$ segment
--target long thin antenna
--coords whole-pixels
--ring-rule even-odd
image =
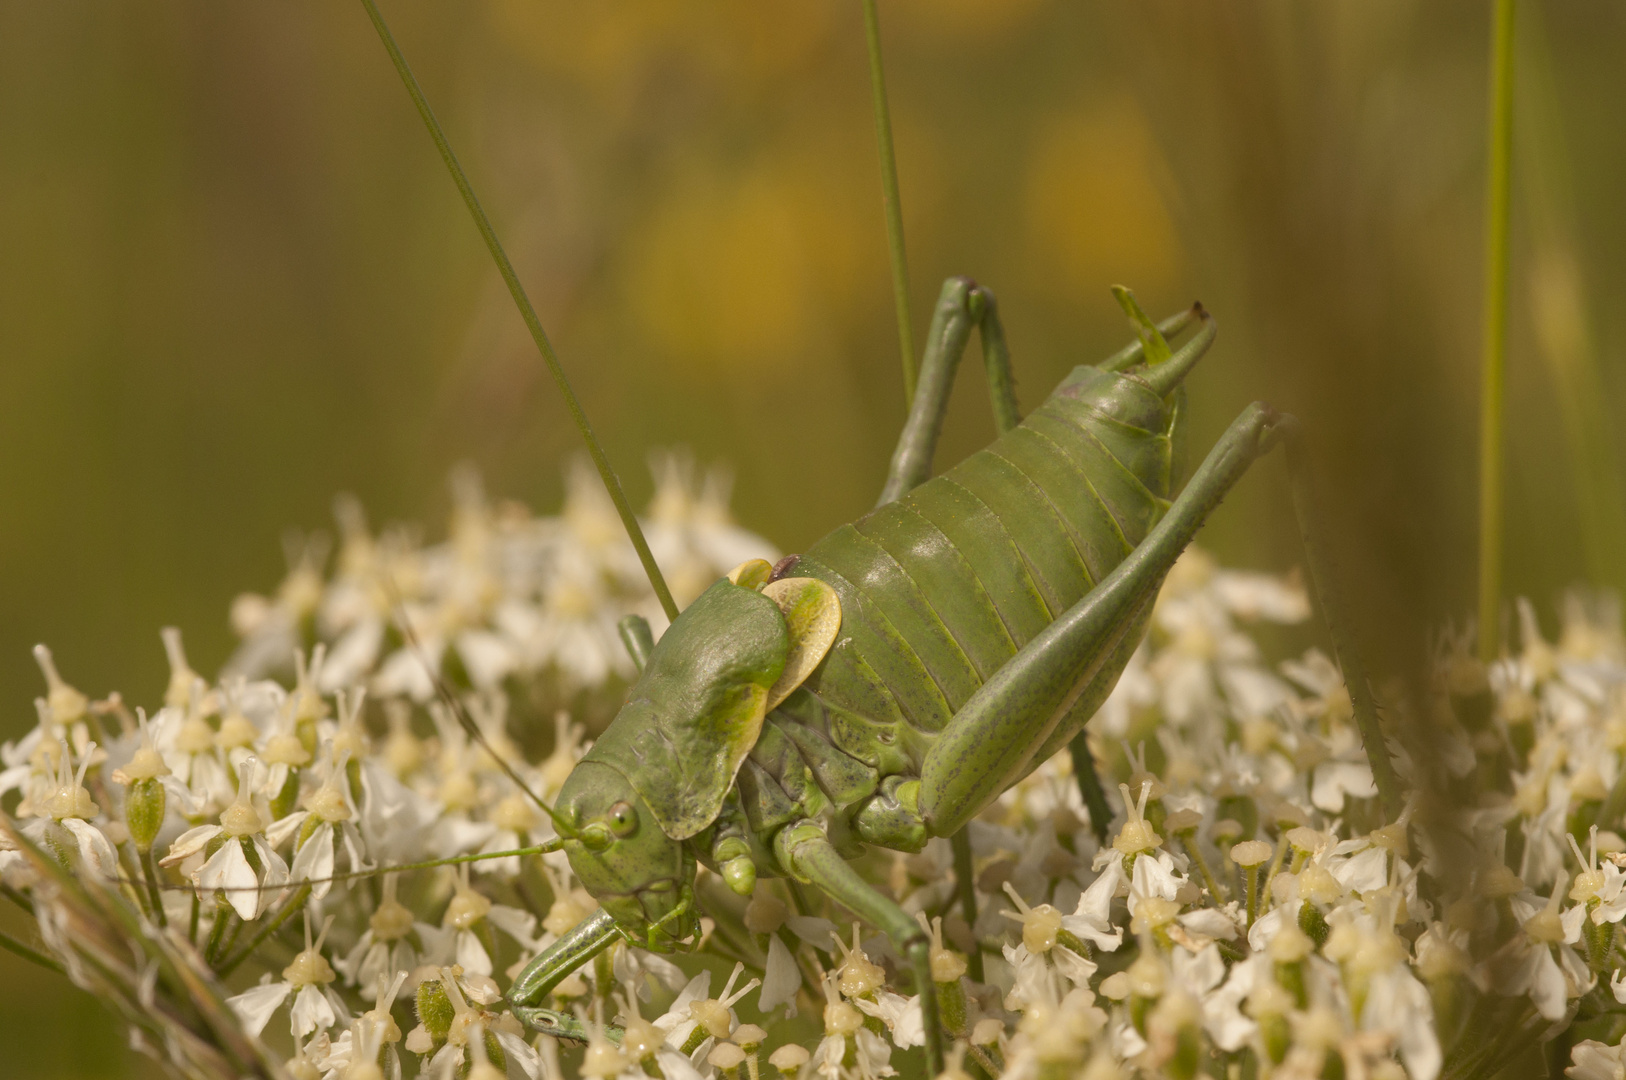
[[[1506,346],[1509,269],[1510,187],[1512,137],[1515,0],[1497,0],[1494,6],[1487,171],[1484,314],[1480,438],[1480,509],[1478,631],[1479,660],[1488,664],[1496,659],[1500,643],[1500,608],[1503,558],[1504,476],[1503,449]]]
[[[916,389],[917,375],[909,302],[909,292],[899,189],[890,117],[884,78],[876,0],[862,0],[869,60],[874,115],[882,178],[882,189],[899,337],[906,407],[912,404]]]
[[[555,380],[642,563],[652,587],[669,619],[676,620],[679,611],[658,567],[634,513],[545,332],[538,317],[468,179],[430,107],[418,83],[373,0],[361,0],[456,185],[507,286],[538,349]]]
[[[275,892],[301,886],[339,883],[390,874],[500,859],[526,857],[562,850],[563,838],[555,838],[541,844],[490,852],[481,852],[337,873],[321,878],[306,878],[275,884],[229,885],[206,888],[193,884],[169,882],[162,883],[159,887],[166,892],[190,892],[207,895],[217,891],[222,893]],[[138,879],[120,876],[102,879],[112,883],[133,887],[141,886],[143,882]]]

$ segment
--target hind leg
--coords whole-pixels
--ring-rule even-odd
[[[1169,568],[1195,535],[1205,519],[1258,456],[1271,447],[1284,417],[1257,403],[1244,411],[1217,443],[1184,490],[1141,544],[1087,595],[1020,650],[958,712],[935,741],[922,768],[921,808],[932,835],[950,836],[1030,768],[1042,749],[1091,688],[1103,698],[1138,638],[1137,616],[1149,606]],[[1062,732],[1055,749],[1072,737]]]

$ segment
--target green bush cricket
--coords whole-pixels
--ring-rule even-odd
[[[539,1031],[580,1038],[579,1023],[542,1007],[550,990],[617,939],[657,951],[681,950],[698,932],[695,868],[705,865],[746,896],[759,876],[783,876],[817,888],[886,934],[912,970],[922,1006],[929,1075],[943,1069],[942,1035],[924,928],[846,862],[866,844],[916,852],[932,837],[954,838],[960,856],[965,825],[1007,787],[1064,747],[1071,747],[1099,830],[1107,820],[1081,733],[1141,641],[1162,579],[1211,512],[1257,457],[1285,440],[1308,558],[1385,806],[1398,810],[1397,783],[1316,535],[1316,516],[1293,418],[1256,402],[1239,416],[1181,488],[1184,379],[1214,340],[1216,325],[1200,305],[1155,325],[1124,289],[1116,291],[1140,338],[1098,365],[1077,367],[1026,419],[1019,418],[1008,351],[992,293],[966,278],[949,279],[935,308],[916,391],[876,510],[775,566],[747,562],[679,613],[537,319],[486,217],[373,1],[363,1],[567,400],[672,624],[657,644],[636,616],[622,629],[640,672],[621,711],[572,773],[550,813],[574,872],[602,906],[523,969],[507,994],[516,1014]],[[973,329],[979,331],[999,438],[937,478],[928,478],[954,375]],[[1193,328],[1177,352],[1167,340]]]

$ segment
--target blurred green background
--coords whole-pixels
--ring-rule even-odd
[[[196,667],[212,671],[229,653],[228,601],[280,578],[282,529],[327,527],[333,493],[355,491],[376,519],[444,520],[448,469],[473,459],[493,492],[552,509],[575,434],[359,4],[51,3],[0,1],[0,473],[0,736],[33,725],[31,644],[49,641],[68,677],[88,692],[152,703],[165,683],[158,627],[181,625]],[[1425,630],[1468,613],[1474,590],[1477,376],[1488,6],[1464,2],[1123,4],[893,0],[881,6],[919,336],[942,277],[967,272],[998,292],[1026,404],[1130,335],[1106,288],[1123,281],[1160,314],[1200,297],[1221,320],[1221,341],[1192,380],[1198,453],[1247,401],[1261,397],[1306,419],[1346,564],[1382,665],[1396,669],[1420,656]],[[738,517],[791,551],[871,505],[903,412],[858,2],[387,2],[385,6],[635,499],[648,497],[647,449],[680,444],[735,466]],[[1626,287],[1623,4],[1570,0],[1521,10],[1509,399],[1508,592],[1550,602],[1572,580],[1626,585],[1618,446],[1626,311],[1603,300]],[[144,1075],[93,1001],[24,965],[0,962],[0,1037],[12,1077]],[[1281,569],[1300,560],[1279,463],[1268,463],[1219,512],[1203,541],[1231,563]],[[967,364],[939,460],[950,461],[992,436],[975,364]]]

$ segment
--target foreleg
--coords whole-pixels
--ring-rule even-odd
[[[1383,807],[1391,820],[1400,816],[1403,800],[1400,783],[1383,736],[1365,665],[1355,642],[1354,625],[1326,542],[1312,474],[1305,452],[1300,427],[1295,417],[1283,416],[1279,429],[1286,448],[1295,512],[1305,549],[1310,575],[1352,703],[1354,713]]]
[[[528,1023],[526,1011],[535,1011],[553,989],[568,976],[610,945],[619,934],[613,917],[607,909],[600,908],[533,959],[521,972],[508,991],[507,997],[517,1014]],[[536,1029],[554,1033],[556,1025],[547,1024]]]

